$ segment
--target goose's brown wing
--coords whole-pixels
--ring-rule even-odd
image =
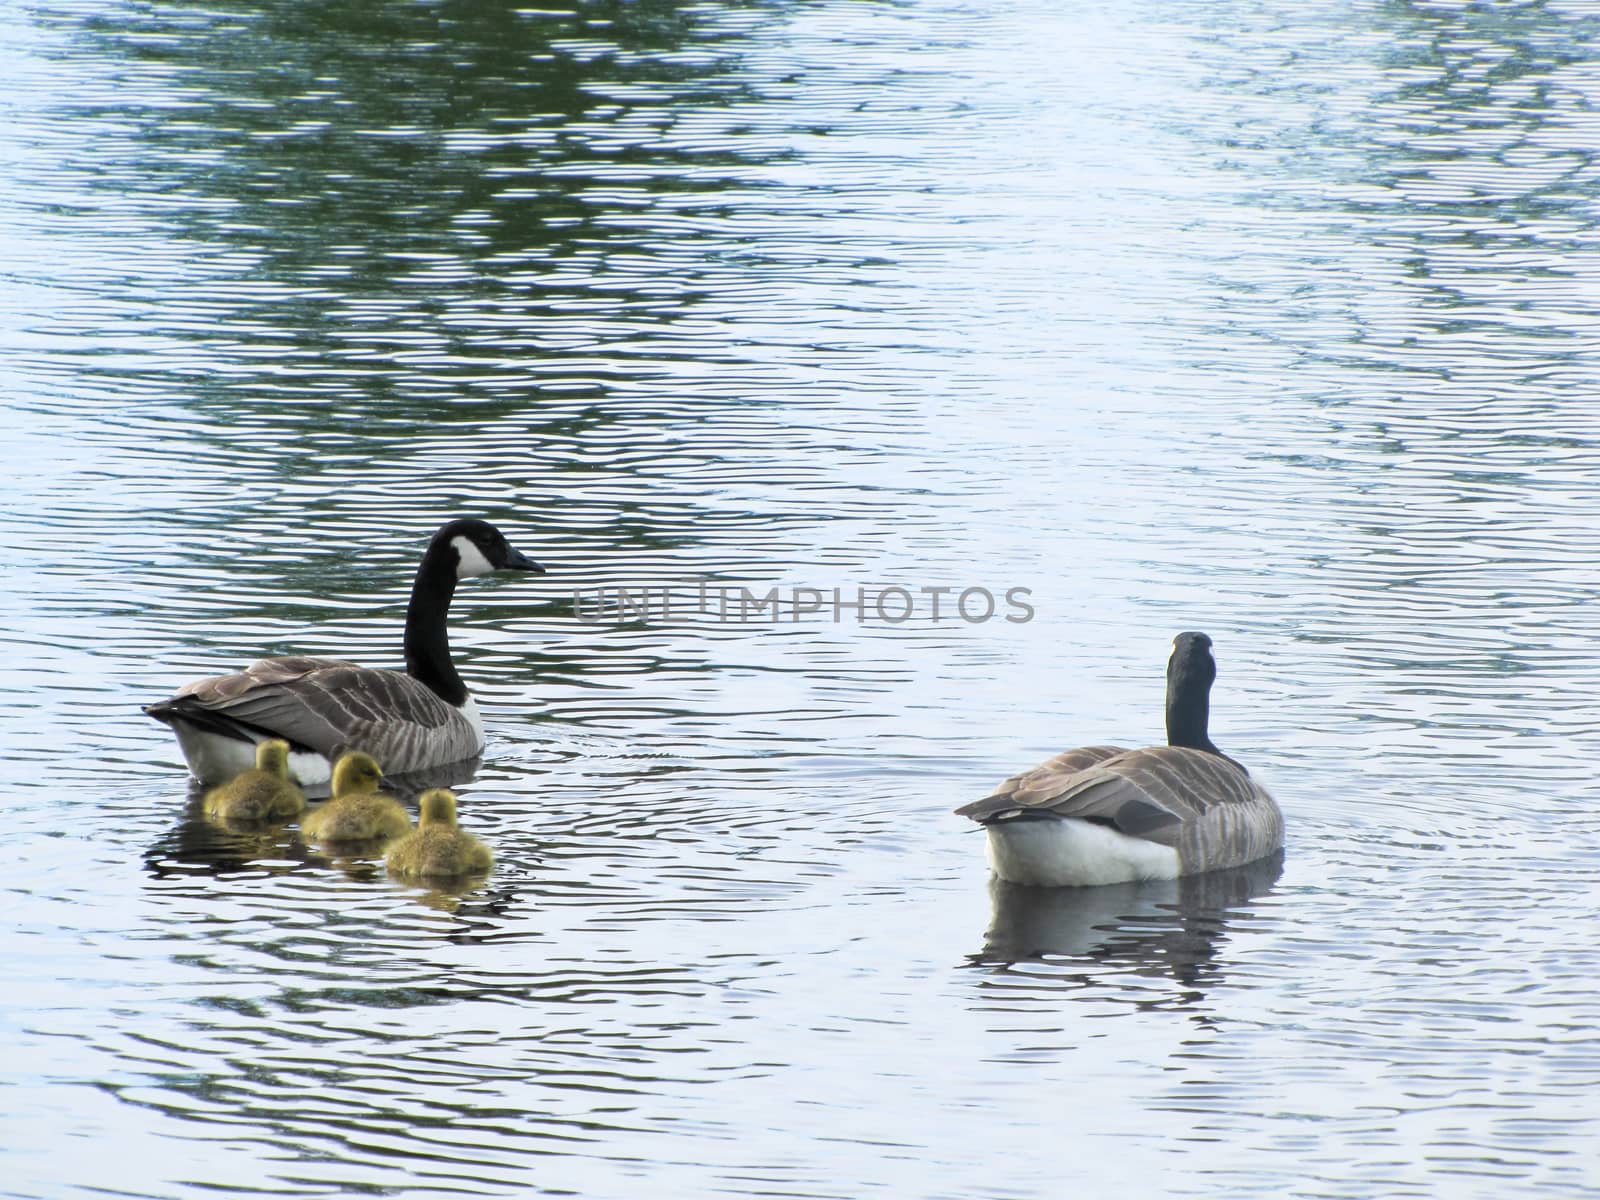
[[[1188,748],[1164,746],[1120,752],[1091,760],[1077,771],[1050,768],[1060,760],[1070,767],[1072,754],[1108,749],[1096,747],[1063,755],[1017,778],[1017,786],[956,810],[982,824],[1049,816],[1077,818],[1108,824],[1128,835],[1176,846],[1182,826],[1214,805],[1253,802],[1256,790],[1247,774],[1228,758]]]
[[[1092,765],[1128,752],[1125,748],[1106,745],[1095,745],[1065,751],[1028,770],[1009,777],[996,787],[990,797],[955,811],[962,815],[973,815],[968,810],[985,803],[990,799],[1007,798],[1020,805],[1037,804],[1057,794],[1070,778]]]
[[[300,656],[259,660],[243,672],[200,680],[186,686],[170,699],[145,710],[160,720],[186,720],[203,726],[228,727],[285,738],[295,746],[327,755],[352,746],[389,756],[380,760],[398,770],[410,743],[446,726],[465,725],[457,711],[414,678],[401,672],[360,667],[344,661]],[[479,747],[464,742],[459,757],[470,757]]]

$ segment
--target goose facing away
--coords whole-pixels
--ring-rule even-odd
[[[333,797],[306,816],[301,826],[304,836],[326,843],[359,843],[399,837],[410,831],[411,822],[403,806],[392,797],[378,790],[382,780],[380,769],[375,759],[361,751],[343,754],[334,765],[332,780]]]
[[[303,791],[290,780],[288,767],[289,745],[281,739],[268,738],[255,745],[255,766],[207,792],[202,805],[207,816],[224,821],[243,822],[259,822],[290,819],[305,810],[306,800]]]
[[[1218,750],[1209,737],[1209,693],[1217,672],[1208,635],[1188,631],[1177,635],[1167,672],[1166,719],[1169,745],[1132,750],[1100,745],[1068,751],[1002,783],[993,795],[955,810],[987,829],[989,860],[995,874],[1007,882],[1039,886],[1084,886],[1176,877],[1243,865],[1279,850],[1283,842],[1283,817],[1274,799],[1244,767]]]
[[[477,706],[454,667],[449,649],[445,620],[457,581],[499,570],[544,571],[514,548],[497,528],[481,520],[461,519],[446,523],[432,536],[416,575],[407,612],[404,640],[406,671],[365,668],[341,660],[299,656],[260,659],[242,672],[191,682],[169,699],[145,707],[146,714],[171,726],[193,775],[205,784],[228,778],[251,765],[255,744],[266,738],[281,738],[290,744],[290,773],[303,784],[324,784],[330,779],[330,760],[342,749],[361,749],[378,757],[390,772],[401,774],[471,759],[482,753],[485,742]]]
[[[391,845],[386,856],[388,870],[397,876],[427,879],[458,878],[487,873],[492,865],[492,854],[488,847],[476,837],[459,829],[456,814],[456,797],[450,790],[441,788],[425,791],[419,799],[420,817],[418,827]]]

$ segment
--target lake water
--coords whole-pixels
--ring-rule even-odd
[[[583,1195],[587,1197],[1576,1196],[1600,1193],[1600,603],[1600,14],[1591,3],[1010,3],[597,3],[576,9],[450,2],[21,0],[0,10],[0,338],[7,805],[0,1195],[30,1197]],[[200,822],[174,742],[138,706],[264,653],[317,652],[394,666],[411,571],[431,529],[466,513],[491,518],[550,573],[470,582],[457,593],[452,644],[485,710],[491,746],[461,811],[499,856],[488,884],[462,895],[423,892],[309,851],[294,833],[226,835]],[[991,888],[978,835],[949,813],[1007,774],[1073,744],[1159,741],[1165,654],[1184,628],[1216,639],[1215,738],[1272,784],[1289,821],[1285,858],[1221,880],[1056,892]],[[742,588],[784,602],[740,620],[717,606]],[[666,617],[618,604],[617,588],[675,598]]]

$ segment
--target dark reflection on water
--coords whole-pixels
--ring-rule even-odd
[[[1068,991],[1096,986],[1116,988],[1115,976],[1128,972],[1170,980],[1178,986],[1166,1005],[1188,1009],[1200,1003],[1212,986],[1226,977],[1225,948],[1229,923],[1245,915],[1254,899],[1268,893],[1283,871],[1282,852],[1244,867],[1173,880],[1077,889],[1021,887],[990,877],[993,914],[982,951],[972,957],[973,965],[1002,967],[990,982],[992,1003],[1004,1005],[1008,994],[1054,986]]]
[[[694,128],[751,96],[724,41],[761,16],[649,3],[587,7],[580,12],[510,10],[499,4],[452,4],[448,15],[425,5],[247,5],[232,19],[218,19],[202,6],[171,5],[128,22],[97,22],[106,53],[133,53],[136,78],[180,81],[180,119],[152,107],[138,129],[142,152],[159,173],[152,186],[172,196],[161,221],[192,253],[212,251],[221,268],[185,306],[197,319],[181,333],[229,360],[231,378],[216,380],[197,401],[220,417],[270,396],[275,417],[320,429],[373,415],[385,442],[425,436],[438,428],[441,401],[475,420],[524,409],[547,385],[567,401],[601,398],[630,379],[627,357],[672,336],[671,324],[688,316],[699,289],[671,265],[683,257],[701,258],[692,227],[663,245],[659,205],[691,223],[740,169],[774,156],[771,147]],[[602,418],[570,408],[557,419],[570,438]],[[110,111],[127,112],[127,98],[111,97]],[[251,362],[268,378],[239,377]]]
[[[1596,1188],[1595,762],[1597,495],[1597,17],[1581,5],[892,4],[95,3],[0,5],[3,236],[0,563],[8,592],[0,671],[12,703],[0,750],[9,795],[6,1186],[20,1195],[283,1193],[890,1196],[1591,1194]],[[172,744],[137,706],[262,654],[309,651],[394,667],[415,559],[443,518],[483,514],[552,570],[537,582],[463,586],[451,637],[491,735],[461,814],[498,856],[489,881],[458,896],[400,886],[371,861],[330,861],[284,831],[222,832],[199,821]],[[987,908],[979,844],[947,810],[1061,745],[1159,738],[1161,671],[1170,634],[1191,627],[1218,639],[1218,739],[1272,783],[1291,831],[1282,877],[995,897],[987,944],[955,970]],[[595,620],[574,591],[701,581],[755,586],[1031,586],[1035,622]]]
[[[232,873],[247,868],[280,872],[299,869],[315,857],[286,823],[232,823],[213,821],[205,816],[196,792],[180,821],[145,852],[145,866],[155,876]]]

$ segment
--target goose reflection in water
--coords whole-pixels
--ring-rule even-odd
[[[1270,891],[1283,871],[1282,851],[1243,866],[1172,880],[1077,888],[1041,888],[1017,885],[991,877],[992,914],[983,949],[969,959],[973,965],[1005,968],[1027,961],[1060,968],[1058,973],[1032,968],[1027,977],[1031,983],[1047,982],[1053,976],[1063,982],[1092,983],[1099,967],[1156,978],[1171,978],[1189,990],[1217,980],[1225,971],[1218,957],[1231,921]]]
[[[213,819],[204,814],[198,792],[179,820],[151,844],[142,857],[146,871],[158,879],[192,876],[215,876],[231,874],[247,869],[261,873],[282,873],[298,869],[313,857],[294,826],[287,822],[244,824]]]
[[[425,886],[410,886],[389,876],[380,852],[365,857],[330,855],[307,843],[294,823],[252,827],[232,827],[204,817],[197,787],[185,814],[144,851],[143,866],[150,879],[166,896],[185,896],[209,906],[219,898],[215,877],[246,874],[255,879],[310,873],[324,879],[342,876],[345,880],[469,922],[445,934],[450,941],[470,942],[487,939],[495,924],[517,906],[528,886],[514,881],[514,873],[489,885],[486,876],[427,881]],[[283,903],[283,911],[299,913],[308,894],[294,884],[286,891],[274,893]],[[271,908],[259,891],[252,893],[264,914]]]
[[[429,880],[425,885],[417,886],[391,880],[399,892],[418,905],[455,916],[479,918],[504,916],[511,906],[513,894],[510,889],[502,887],[491,888],[487,886],[488,874],[456,879]],[[456,940],[475,940],[470,937]]]

